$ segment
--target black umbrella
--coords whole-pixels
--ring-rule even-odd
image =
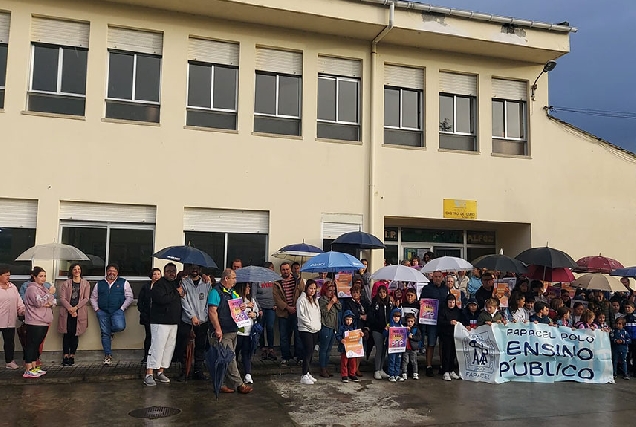
[[[553,248],[545,247],[531,248],[519,254],[516,259],[528,265],[535,265],[552,268],[576,268],[577,265],[573,258],[566,253],[562,251]]]
[[[508,272],[512,272],[518,274],[526,274],[527,269],[521,261],[501,254],[493,254],[482,256],[472,262],[473,266],[480,269],[485,268],[489,270]]]
[[[359,249],[382,249],[386,247],[378,238],[371,234],[359,231],[353,232],[346,233],[340,236],[332,242],[332,245],[345,245]]]
[[[252,325],[250,336],[251,339],[250,344],[250,354],[254,354],[259,347],[260,339],[264,329],[260,323],[256,322]]]
[[[211,379],[216,397],[218,400],[219,395],[229,363],[235,358],[235,352],[229,347],[217,342],[209,348],[205,356]]]

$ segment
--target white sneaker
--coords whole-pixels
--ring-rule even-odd
[[[314,383],[308,375],[303,375],[302,377],[301,375],[300,383],[306,385],[313,385]]]
[[[396,378],[397,377],[391,376],[389,378],[389,382],[395,382],[397,381]]]
[[[251,374],[246,374],[244,379],[244,383],[247,384],[253,384],[253,382]]]
[[[403,375],[401,376],[397,376],[396,378],[398,382],[402,382],[406,380],[405,376]]]
[[[376,380],[380,380],[382,379],[381,372],[382,371],[375,371],[374,376],[374,377]]]
[[[454,372],[450,372],[450,378],[454,380],[458,380],[462,378],[461,377],[453,371]]]
[[[308,375],[311,380],[315,383],[316,382],[318,382],[318,380],[312,375],[308,373],[307,375]]]
[[[385,371],[381,370],[380,373],[381,377],[384,379],[389,378],[389,376]]]
[[[419,379],[419,375],[418,373],[414,373],[413,376],[413,380],[417,380]]]
[[[443,380],[446,381],[451,381],[451,377],[449,373],[447,372],[446,371],[443,375]]]
[[[407,373],[403,373],[401,376],[402,379],[405,380],[408,378]]]

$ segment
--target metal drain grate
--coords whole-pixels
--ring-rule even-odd
[[[130,412],[129,411],[129,415],[136,418],[142,418],[153,419],[164,418],[179,414],[181,411],[180,409],[176,408],[161,406],[151,406],[151,407],[136,409]]]

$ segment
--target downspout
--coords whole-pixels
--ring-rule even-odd
[[[394,23],[394,18],[395,2],[386,0],[384,4],[390,4],[389,15],[389,24],[371,41],[371,63],[370,86],[371,110],[370,122],[371,132],[371,138],[369,146],[369,204],[368,208],[369,222],[369,233],[375,234],[374,226],[375,208],[375,191],[376,157],[376,147],[378,140],[376,129],[376,109],[381,107],[381,102],[375,102],[377,82],[376,82],[377,50],[377,44],[393,29]]]

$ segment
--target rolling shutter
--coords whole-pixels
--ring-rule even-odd
[[[89,48],[89,43],[90,24],[86,22],[69,21],[42,17],[33,17],[31,31],[31,40],[34,42],[66,46]]]
[[[303,61],[302,53],[264,48],[257,48],[256,55],[256,69],[262,71],[276,73],[280,73],[292,75],[302,75]]]
[[[498,98],[518,101],[516,100],[527,101],[527,82],[511,80],[499,79],[493,78],[492,81],[493,98]]]
[[[2,12],[0,12],[0,43],[7,44],[9,40],[10,18],[10,14]]]
[[[207,232],[264,234],[268,234],[269,230],[269,211],[254,211],[219,209],[193,208],[185,208],[184,217],[184,231],[200,231]]]
[[[145,223],[154,224],[156,221],[156,210],[155,206],[96,203],[66,201],[62,201],[60,208],[60,220],[91,221],[125,223]]]
[[[438,91],[457,95],[472,96],[477,96],[477,76],[473,75],[456,74],[452,73],[440,72],[439,80],[440,88]]]
[[[163,33],[150,32],[118,27],[109,27],[107,45],[108,49],[118,50],[142,53],[154,55],[162,55]]]
[[[356,78],[362,78],[362,61],[353,59],[348,59],[325,56],[319,56],[318,61],[318,72],[322,74],[326,74],[334,76],[340,76]]]
[[[384,82],[385,86],[392,86],[419,90],[423,90],[425,83],[424,70],[419,68],[414,68],[391,65],[385,64],[384,69]]]
[[[0,198],[0,227],[23,228],[37,228],[37,220],[38,200],[33,200],[7,199]]]
[[[196,61],[214,64],[219,64],[231,66],[239,66],[239,43],[224,42],[195,38],[189,38],[188,55],[188,61]]]
[[[322,213],[322,239],[335,239],[344,233],[360,231],[362,227],[362,222],[363,218],[362,215],[355,214]]]

